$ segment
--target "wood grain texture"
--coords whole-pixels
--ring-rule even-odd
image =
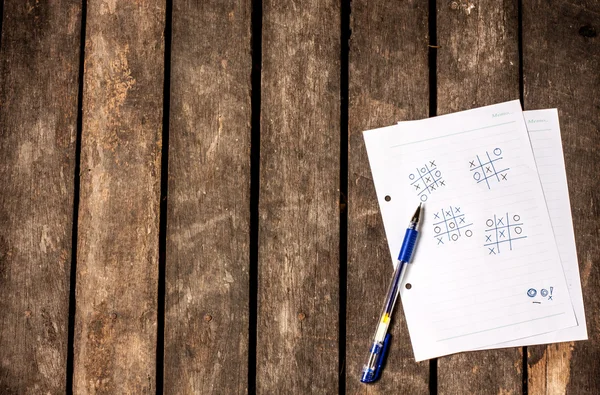
[[[265,0],[263,4],[261,130],[260,159],[259,238],[257,358],[257,393],[336,393],[338,386],[339,235],[340,58],[340,15],[339,2],[330,0],[284,3],[272,0]]]
[[[519,98],[518,12],[516,0],[470,2],[462,1],[437,1],[438,57],[437,67],[438,85],[437,94],[439,115],[502,102]],[[472,393],[477,394],[516,394],[521,392],[523,356],[521,348],[511,348],[458,354],[438,359],[438,388],[440,394]]]
[[[86,34],[78,246],[74,367],[74,392],[99,394],[128,393],[144,394],[155,392],[158,266],[158,239],[163,92],[165,1],[94,1],[88,2]]]
[[[249,282],[250,150],[250,80],[251,64],[250,27],[251,1],[189,1],[174,1],[171,76],[171,101],[169,143],[169,186],[166,275],[165,364],[164,388],[165,394],[234,394],[247,393],[248,369]]]
[[[598,191],[598,175],[600,171],[600,99],[598,95],[600,88],[600,5],[595,1],[560,2],[539,0],[523,2],[523,36],[525,109],[558,108],[577,247],[589,340],[580,342],[562,343],[528,348],[529,394],[597,394],[600,387],[600,255],[600,247],[598,243],[600,216],[600,195]]]
[[[384,296],[393,271],[362,134],[364,130],[391,125],[402,120],[426,118],[428,114],[428,14],[426,2],[371,2],[354,0],[351,4],[351,34],[349,62],[348,236],[347,324],[346,355],[346,384],[348,393],[396,393],[419,394],[429,393],[429,362],[415,363],[401,304],[398,303],[391,328],[392,340],[386,366],[380,381],[373,385],[365,386],[359,380]]]
[[[73,210],[73,180],[75,161],[81,8],[80,1],[61,0],[51,4],[17,0],[5,0],[0,57],[0,354],[0,394],[28,394],[33,393],[56,394],[65,393],[67,347],[69,288]]]

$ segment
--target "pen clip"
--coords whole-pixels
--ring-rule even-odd
[[[374,381],[378,380],[381,374],[381,372],[383,368],[387,354],[391,337],[391,334],[387,333],[385,338],[383,344],[382,350],[377,362],[377,365],[374,376],[372,381]]]

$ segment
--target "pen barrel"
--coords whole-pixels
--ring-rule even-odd
[[[367,362],[363,367],[361,382],[366,383],[377,381],[387,348],[387,344],[389,340],[389,334],[387,333],[395,303],[398,297],[401,281],[406,268],[406,262],[399,262],[394,272],[393,278],[388,287],[386,297],[375,333],[372,340],[372,344],[367,358]]]
[[[405,235],[400,253],[398,257],[398,261],[409,263],[412,257],[413,252],[417,241],[418,231],[412,228],[408,228]]]
[[[401,284],[407,265],[405,262],[399,261],[394,273],[392,280],[389,285],[387,290],[386,297],[381,313],[380,322],[373,341],[382,341],[387,332],[387,329],[389,325],[395,304],[398,297]]]

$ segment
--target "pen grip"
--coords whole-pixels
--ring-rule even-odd
[[[402,247],[398,259],[399,261],[409,263],[413,253],[414,248],[416,243],[418,232],[417,230],[408,228],[406,232],[402,245]]]

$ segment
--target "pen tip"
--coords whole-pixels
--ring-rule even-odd
[[[422,208],[422,201],[417,208],[415,212],[411,221],[411,222],[416,223],[418,223],[420,216]]]

